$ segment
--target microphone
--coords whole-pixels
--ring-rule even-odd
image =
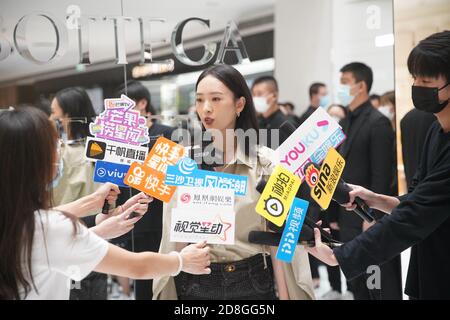
[[[349,193],[353,189],[341,178],[338,182],[336,187],[335,192],[332,197],[333,200],[339,204],[342,205],[349,202],[350,198]],[[365,203],[363,199],[356,197],[354,202],[356,203],[356,207],[353,211],[364,220],[368,222],[373,222],[375,219],[372,213],[372,209]],[[306,170],[308,166],[312,165],[319,171],[320,169],[316,163],[311,162],[306,164],[303,168],[304,174],[306,177]]]
[[[207,170],[213,170],[214,167],[221,166],[223,165],[223,155],[221,151],[213,147],[212,143],[213,143],[212,137],[209,139],[203,136],[203,131],[199,132],[195,131],[190,134],[190,141],[185,141],[184,137],[178,137],[178,139],[174,139],[176,143],[183,145],[187,153],[187,157],[191,158],[198,164],[200,169]],[[196,144],[195,136],[201,134],[200,138],[201,144]]]
[[[333,196],[334,201],[341,205],[349,202],[349,192],[353,189],[341,178],[337,184],[335,192]],[[373,215],[370,207],[360,198],[356,196],[355,201],[357,206],[353,211],[364,220],[368,222],[373,222],[375,219]],[[296,129],[289,121],[285,121],[280,127],[280,130],[287,134],[289,131],[289,135],[293,133]],[[306,175],[305,172],[310,163],[308,163],[303,167],[304,175]],[[317,164],[313,163],[318,172],[320,169]]]
[[[248,240],[250,243],[262,245],[273,246],[275,247],[279,245],[281,238],[282,234],[280,233],[269,232],[259,231],[250,231],[248,236]],[[314,237],[312,229],[308,227],[303,226],[302,231],[298,240],[297,244],[310,247],[314,247],[315,245]],[[330,241],[328,240],[322,242],[332,248],[342,245],[343,244],[334,240]],[[313,240],[303,240],[306,238],[311,239],[311,236]]]
[[[333,248],[342,244],[342,243],[333,239],[329,232],[323,230],[321,226],[317,225],[306,213],[303,226],[302,227],[298,241],[299,244],[307,246],[315,246],[314,235],[313,228],[318,228],[323,238],[327,240],[323,242]],[[248,242],[263,245],[278,246],[284,229],[286,224],[286,220],[280,227],[267,220],[267,227],[274,232],[254,231],[250,231],[248,238]],[[261,195],[267,183],[265,179],[261,179],[256,185],[256,189]],[[296,196],[301,192],[298,189]]]
[[[110,207],[108,202],[105,198],[104,203],[104,204],[102,208],[102,214],[109,214],[109,209]]]

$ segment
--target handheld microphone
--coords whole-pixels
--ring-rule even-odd
[[[353,189],[341,178],[338,182],[334,193],[332,199],[339,204],[342,205],[349,202],[350,198],[349,197],[349,193]],[[356,203],[356,207],[353,211],[364,220],[368,222],[373,222],[375,219],[372,214],[372,210],[360,197],[356,197],[354,202]],[[304,174],[306,177],[306,168],[312,164],[319,172],[320,169],[316,163],[310,163],[312,162],[306,164],[303,168]]]
[[[207,170],[213,170],[214,167],[223,166],[223,153],[212,145],[213,141],[212,137],[206,137],[203,135],[204,131],[199,132],[195,130],[190,134],[190,139],[186,139],[182,136],[173,139],[179,144],[183,145],[188,157],[194,160],[198,164],[200,169]],[[200,144],[196,143],[198,139],[200,142],[201,140]]]
[[[340,179],[337,185],[332,199],[341,205],[349,202],[349,192],[353,189],[342,179]],[[356,196],[355,202],[357,206],[353,211],[364,220],[368,222],[373,222],[375,219],[373,215],[370,207],[360,198]],[[284,121],[280,128],[283,132],[292,134],[296,129],[289,121]],[[314,163],[315,168],[319,171],[321,171],[317,164]],[[309,163],[304,166],[303,171],[307,168],[310,163]]]
[[[298,241],[299,244],[307,246],[315,246],[314,233],[313,229],[318,228],[321,234],[322,238],[327,240],[323,242],[331,247],[335,247],[341,245],[342,243],[335,240],[332,237],[327,231],[323,230],[321,226],[317,225],[313,220],[306,215],[305,218]],[[286,223],[285,223],[280,227],[267,220],[267,227],[274,232],[252,231],[249,233],[248,240],[251,243],[259,244],[261,245],[278,246]],[[257,183],[256,190],[260,193],[262,193],[268,181],[262,179]],[[297,195],[300,191],[298,189]]]
[[[250,243],[262,245],[272,246],[276,247],[280,244],[282,234],[280,233],[269,232],[259,231],[250,231],[248,236],[248,240]],[[314,247],[315,243],[312,229],[308,227],[303,226],[301,235],[298,240],[297,245],[301,245],[310,247]],[[327,241],[322,242],[332,248],[342,245],[343,244],[336,241]],[[312,237],[313,240],[302,240],[306,238],[310,239]],[[303,237],[304,233],[308,235],[308,237],[304,236]]]
[[[108,202],[105,198],[104,204],[102,208],[102,214],[109,214],[109,207],[110,207]]]

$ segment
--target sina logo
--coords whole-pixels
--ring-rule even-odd
[[[280,216],[283,212],[284,211],[284,207],[281,201],[275,197],[269,196],[270,197],[266,200],[265,201],[265,210],[271,215],[275,217],[276,217]]]
[[[319,171],[315,166],[313,163],[311,163],[307,165],[305,171],[305,181],[307,182],[308,186],[312,188],[317,184],[319,175]]]

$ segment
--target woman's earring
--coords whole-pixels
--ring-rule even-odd
[[[238,112],[236,113],[238,118],[239,118],[240,114],[240,112]]]

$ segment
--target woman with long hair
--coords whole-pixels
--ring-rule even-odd
[[[58,171],[57,134],[54,126],[43,112],[35,108],[23,108],[15,110],[0,111],[0,148],[2,152],[0,159],[0,209],[0,299],[69,299],[70,279],[79,281],[92,271],[141,279],[159,277],[184,271],[199,274],[209,273],[209,248],[205,247],[205,243],[193,244],[179,253],[159,254],[149,252],[132,253],[110,244],[78,222],[76,217],[60,210],[52,210],[51,185]],[[116,185],[106,184],[89,197],[90,201],[81,203],[75,207],[77,211],[83,210],[87,212],[93,209],[100,211],[106,198],[110,198],[110,188],[118,190]],[[129,215],[140,206],[137,202],[123,213]],[[66,209],[73,208],[67,204]]]
[[[211,267],[212,273],[206,276],[194,276],[183,273],[176,277],[167,276],[154,280],[153,289],[155,299],[310,299],[314,297],[307,253],[297,249],[291,266],[275,259],[275,248],[250,243],[247,238],[250,231],[266,231],[266,220],[255,212],[255,208],[260,196],[256,188],[259,178],[271,175],[273,154],[269,148],[257,146],[258,126],[251,93],[242,75],[230,65],[216,65],[204,71],[200,76],[196,84],[196,109],[206,133],[210,133],[213,137],[215,148],[223,154],[223,162],[213,168],[217,171],[245,176],[248,180],[246,196],[236,196],[234,205],[235,219],[235,240],[233,245],[211,245]],[[164,205],[163,224],[163,234],[159,253],[164,253],[182,249],[186,244],[170,242],[171,210],[176,207],[176,200]],[[242,134],[253,135],[254,139],[243,138]],[[177,199],[176,193],[172,199]]]

